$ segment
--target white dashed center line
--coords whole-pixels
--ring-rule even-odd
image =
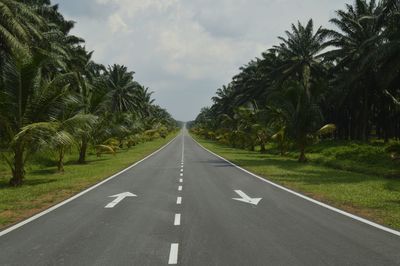
[[[179,244],[177,243],[172,243],[170,249],[169,259],[168,264],[172,265],[173,264],[177,264],[178,262],[178,254]],[[183,176],[184,166],[184,136],[182,133],[182,154],[180,168],[180,177],[184,177]],[[176,212],[174,220],[174,225],[176,226],[180,226],[181,222],[181,214]],[[182,202],[182,197],[178,196],[177,199],[176,204],[181,206]],[[182,191],[182,185],[178,186],[178,191]],[[183,179],[181,178],[179,180],[180,183],[183,183]]]
[[[182,202],[182,197],[177,197],[177,201],[176,204],[180,205]]]
[[[178,257],[178,253],[179,245],[178,243],[172,243],[171,245],[169,257],[169,261],[168,264],[177,264]]]
[[[181,214],[175,214],[174,224],[175,226],[179,226],[181,222]]]
[[[181,161],[182,165],[184,162],[184,146],[185,142],[184,139],[185,141],[183,134],[182,136],[182,154]]]

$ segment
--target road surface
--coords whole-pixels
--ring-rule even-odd
[[[323,207],[255,178],[204,150],[184,131],[164,149],[134,167],[79,197],[24,225],[0,236],[0,265],[166,265],[170,264],[187,265],[382,265],[400,265],[400,237]]]

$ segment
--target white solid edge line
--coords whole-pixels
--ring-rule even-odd
[[[280,189],[297,196],[303,199],[311,202],[320,206],[328,209],[332,211],[336,212],[353,219],[379,229],[395,235],[400,237],[400,231],[395,230],[376,223],[366,219],[358,216],[339,209],[311,198],[304,195],[282,186],[277,184],[251,172],[239,166],[219,155],[213,152],[206,148],[198,142],[192,137],[191,137],[193,141],[206,151],[223,160],[237,168],[258,179]]]
[[[176,204],[180,205],[182,202],[182,197],[177,197],[177,201]]]
[[[177,264],[178,260],[178,252],[179,244],[177,243],[172,243],[170,249],[169,260],[168,264]]]
[[[181,214],[175,214],[174,223],[175,226],[179,226],[181,222]]]
[[[165,145],[149,155],[133,164],[132,165],[113,175],[98,183],[79,193],[53,206],[29,218],[10,227],[0,232],[0,237],[5,235],[18,228],[33,221],[46,214],[76,199],[94,189],[113,179],[119,175],[127,171],[149,158],[156,154],[165,148],[173,142],[179,135],[178,135]]]

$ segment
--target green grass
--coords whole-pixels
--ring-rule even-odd
[[[368,143],[353,141],[339,141],[327,140],[311,146],[307,150],[307,158],[313,163],[326,166],[332,168],[351,171],[365,174],[389,177],[396,177],[400,178],[400,163],[392,160],[389,155],[385,150],[386,146],[382,141],[376,141]],[[290,151],[287,155],[293,158],[298,158],[298,152],[294,151]],[[275,150],[272,146],[273,152]]]
[[[265,154],[227,147],[218,143],[194,137],[205,147],[252,172],[263,176],[272,181],[334,206],[396,229],[400,229],[400,179],[390,179],[384,177],[385,173],[393,170],[393,166],[397,172],[399,165],[394,163],[386,166],[381,162],[385,160],[380,153],[376,155],[376,161],[369,151],[368,155],[369,159],[365,162],[358,162],[359,158],[366,156],[363,152],[352,146],[345,148],[338,144],[326,143],[315,147],[310,157],[314,162],[303,164],[298,163],[292,156],[284,157],[271,154]],[[326,153],[338,154],[340,159],[334,162],[335,155],[325,158]],[[336,169],[343,166],[345,166],[358,172]],[[325,148],[322,145],[326,148],[323,152],[317,150]],[[332,163],[335,167],[327,167]],[[369,175],[362,172],[369,172]]]
[[[76,164],[77,154],[70,154],[67,159],[64,174],[57,173],[54,162],[48,154],[39,154],[34,157],[26,167],[27,172],[24,186],[17,188],[8,187],[9,174],[9,170],[3,161],[0,164],[0,229],[17,222],[43,210],[57,203],[62,201],[121,170],[150,154],[171,140],[177,134],[171,134],[165,139],[157,139],[150,142],[142,143],[128,150],[122,150],[118,152],[116,156],[110,155],[104,155],[98,159],[95,154],[89,154],[87,164],[83,165]]]

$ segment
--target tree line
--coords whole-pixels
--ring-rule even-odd
[[[25,174],[25,164],[32,154],[43,149],[52,150],[56,156],[57,167],[60,172],[64,171],[64,156],[69,150],[77,151],[77,162],[85,163],[89,147],[95,149],[99,157],[103,152],[114,153],[117,148],[130,147],[140,142],[159,137],[164,137],[177,126],[176,122],[167,111],[155,104],[150,90],[134,80],[134,72],[130,71],[124,66],[116,64],[107,67],[92,60],[93,53],[86,50],[83,39],[70,34],[75,22],[66,20],[59,11],[57,5],[52,5],[50,0],[0,0],[0,154],[10,167],[12,175],[9,183],[14,186],[22,185]]]
[[[288,145],[295,144],[300,151],[299,161],[306,161],[305,147],[319,136],[329,134],[336,139],[368,141],[371,137],[383,139],[387,142],[391,139],[400,139],[400,0],[357,0],[336,11],[336,16],[330,20],[333,29],[315,27],[312,18],[305,24],[300,23],[292,24],[283,37],[279,37],[280,42],[242,67],[229,84],[217,90],[212,106],[203,109],[191,126],[195,132],[209,138],[217,139],[230,145],[254,149],[255,145],[261,145],[261,151],[265,151],[265,144],[269,141],[277,142],[283,154]]]

